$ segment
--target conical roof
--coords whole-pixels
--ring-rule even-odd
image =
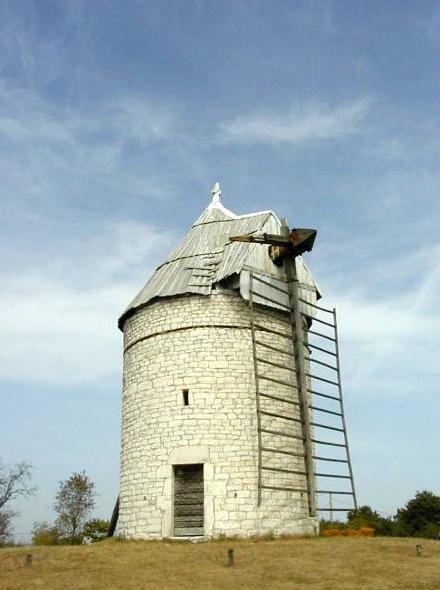
[[[126,309],[119,320],[119,325],[121,329],[126,318],[139,308],[157,298],[187,294],[210,295],[213,285],[231,277],[239,275],[246,268],[256,268],[283,281],[283,271],[274,265],[267,254],[267,246],[229,241],[230,236],[254,233],[279,233],[281,224],[275,213],[269,210],[245,215],[237,215],[225,208],[220,200],[220,185],[216,183],[212,191],[212,201],[191,227],[188,233],[163,263],[159,265],[152,276]],[[319,291],[312,277],[299,256],[297,266],[299,280],[309,291],[313,291],[315,300]]]

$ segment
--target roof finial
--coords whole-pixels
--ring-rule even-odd
[[[216,182],[213,187],[211,191],[212,199],[212,203],[220,203],[221,190],[219,182]]]

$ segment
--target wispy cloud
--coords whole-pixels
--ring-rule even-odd
[[[224,142],[243,144],[278,144],[282,143],[295,144],[311,140],[334,139],[359,131],[359,125],[366,117],[370,109],[371,101],[370,97],[364,97],[355,101],[334,107],[324,103],[314,102],[306,104],[297,104],[283,114],[259,109],[250,114],[238,116],[234,119],[223,123],[220,128],[220,137]]]
[[[165,151],[164,145],[172,139],[178,127],[178,116],[175,109],[132,97],[125,97],[106,104],[98,109],[74,110],[44,101],[35,94],[22,90],[13,90],[0,87],[0,169],[4,199],[11,203],[23,198],[32,203],[54,200],[59,204],[64,200],[92,195],[97,198],[105,191],[127,196],[140,195],[157,198],[167,195],[167,182],[158,173],[157,161]]]
[[[343,359],[343,367],[347,386],[353,396],[366,395],[392,397],[408,396],[421,391],[422,383],[424,393],[437,385],[440,374],[437,360],[440,353],[438,334],[440,327],[440,315],[437,303],[437,294],[440,287],[440,244],[429,249],[420,249],[399,259],[389,260],[377,258],[371,261],[371,265],[364,274],[372,274],[389,284],[390,289],[380,293],[364,289],[369,280],[357,276],[355,284],[341,291],[335,290],[333,294],[339,312]],[[391,289],[396,280],[400,285],[398,290]]]
[[[48,141],[74,145],[81,140],[86,140],[93,144],[111,142],[136,141],[145,146],[157,141],[168,138],[173,134],[176,124],[175,115],[164,107],[152,104],[147,100],[141,100],[130,97],[117,100],[109,103],[97,111],[81,114],[66,107],[61,108],[40,99],[36,96],[22,91],[6,90],[3,86],[0,90],[1,113],[0,124],[0,132],[4,138],[16,144],[37,140],[40,145]]]
[[[152,271],[154,264],[170,246],[174,239],[173,234],[147,225],[130,222],[109,226],[69,254],[61,252],[51,263],[37,269],[33,267],[3,276],[0,300],[0,313],[2,326],[0,352],[0,378],[23,383],[32,382],[60,385],[105,381],[118,375],[121,369],[120,346],[121,336],[116,326],[117,319]]]

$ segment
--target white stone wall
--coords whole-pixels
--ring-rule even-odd
[[[124,322],[124,339],[123,408],[119,530],[122,535],[135,538],[157,538],[173,536],[173,464],[204,463],[205,499],[205,533],[208,537],[220,535],[299,534],[314,534],[318,528],[316,519],[308,517],[306,493],[264,489],[261,505],[257,507],[257,428],[253,355],[248,306],[236,292],[215,291],[208,297],[193,295],[158,300],[139,310]],[[305,488],[305,476],[265,472],[263,482]],[[303,459],[271,454],[264,461],[291,469],[304,470]],[[257,311],[260,323],[288,333],[288,327],[282,320],[282,314],[275,311],[263,314]],[[302,441],[271,438],[271,445],[280,449],[302,451]],[[277,395],[293,394],[285,386],[270,384],[271,392]],[[189,389],[189,405],[184,407],[182,389]],[[270,402],[265,408],[277,412],[277,402]],[[279,428],[278,420],[269,418],[267,425]],[[289,423],[290,430],[299,432],[299,424]],[[267,375],[276,374],[277,369],[268,367]],[[287,346],[284,338],[278,343]]]

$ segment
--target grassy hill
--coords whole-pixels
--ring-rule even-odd
[[[369,589],[440,589],[440,542],[417,539],[387,538],[331,538],[291,539],[273,540],[226,540],[196,543],[184,542],[125,542],[110,540],[88,546],[32,547],[0,549],[0,590],[60,589],[65,590],[109,590],[113,589],[136,590],[197,590],[266,589],[270,590],[312,588],[318,590]],[[234,549],[235,565],[227,568],[227,551],[230,547]],[[27,553],[32,553],[32,567],[24,567]],[[416,556],[416,544],[422,545],[422,556]]]

